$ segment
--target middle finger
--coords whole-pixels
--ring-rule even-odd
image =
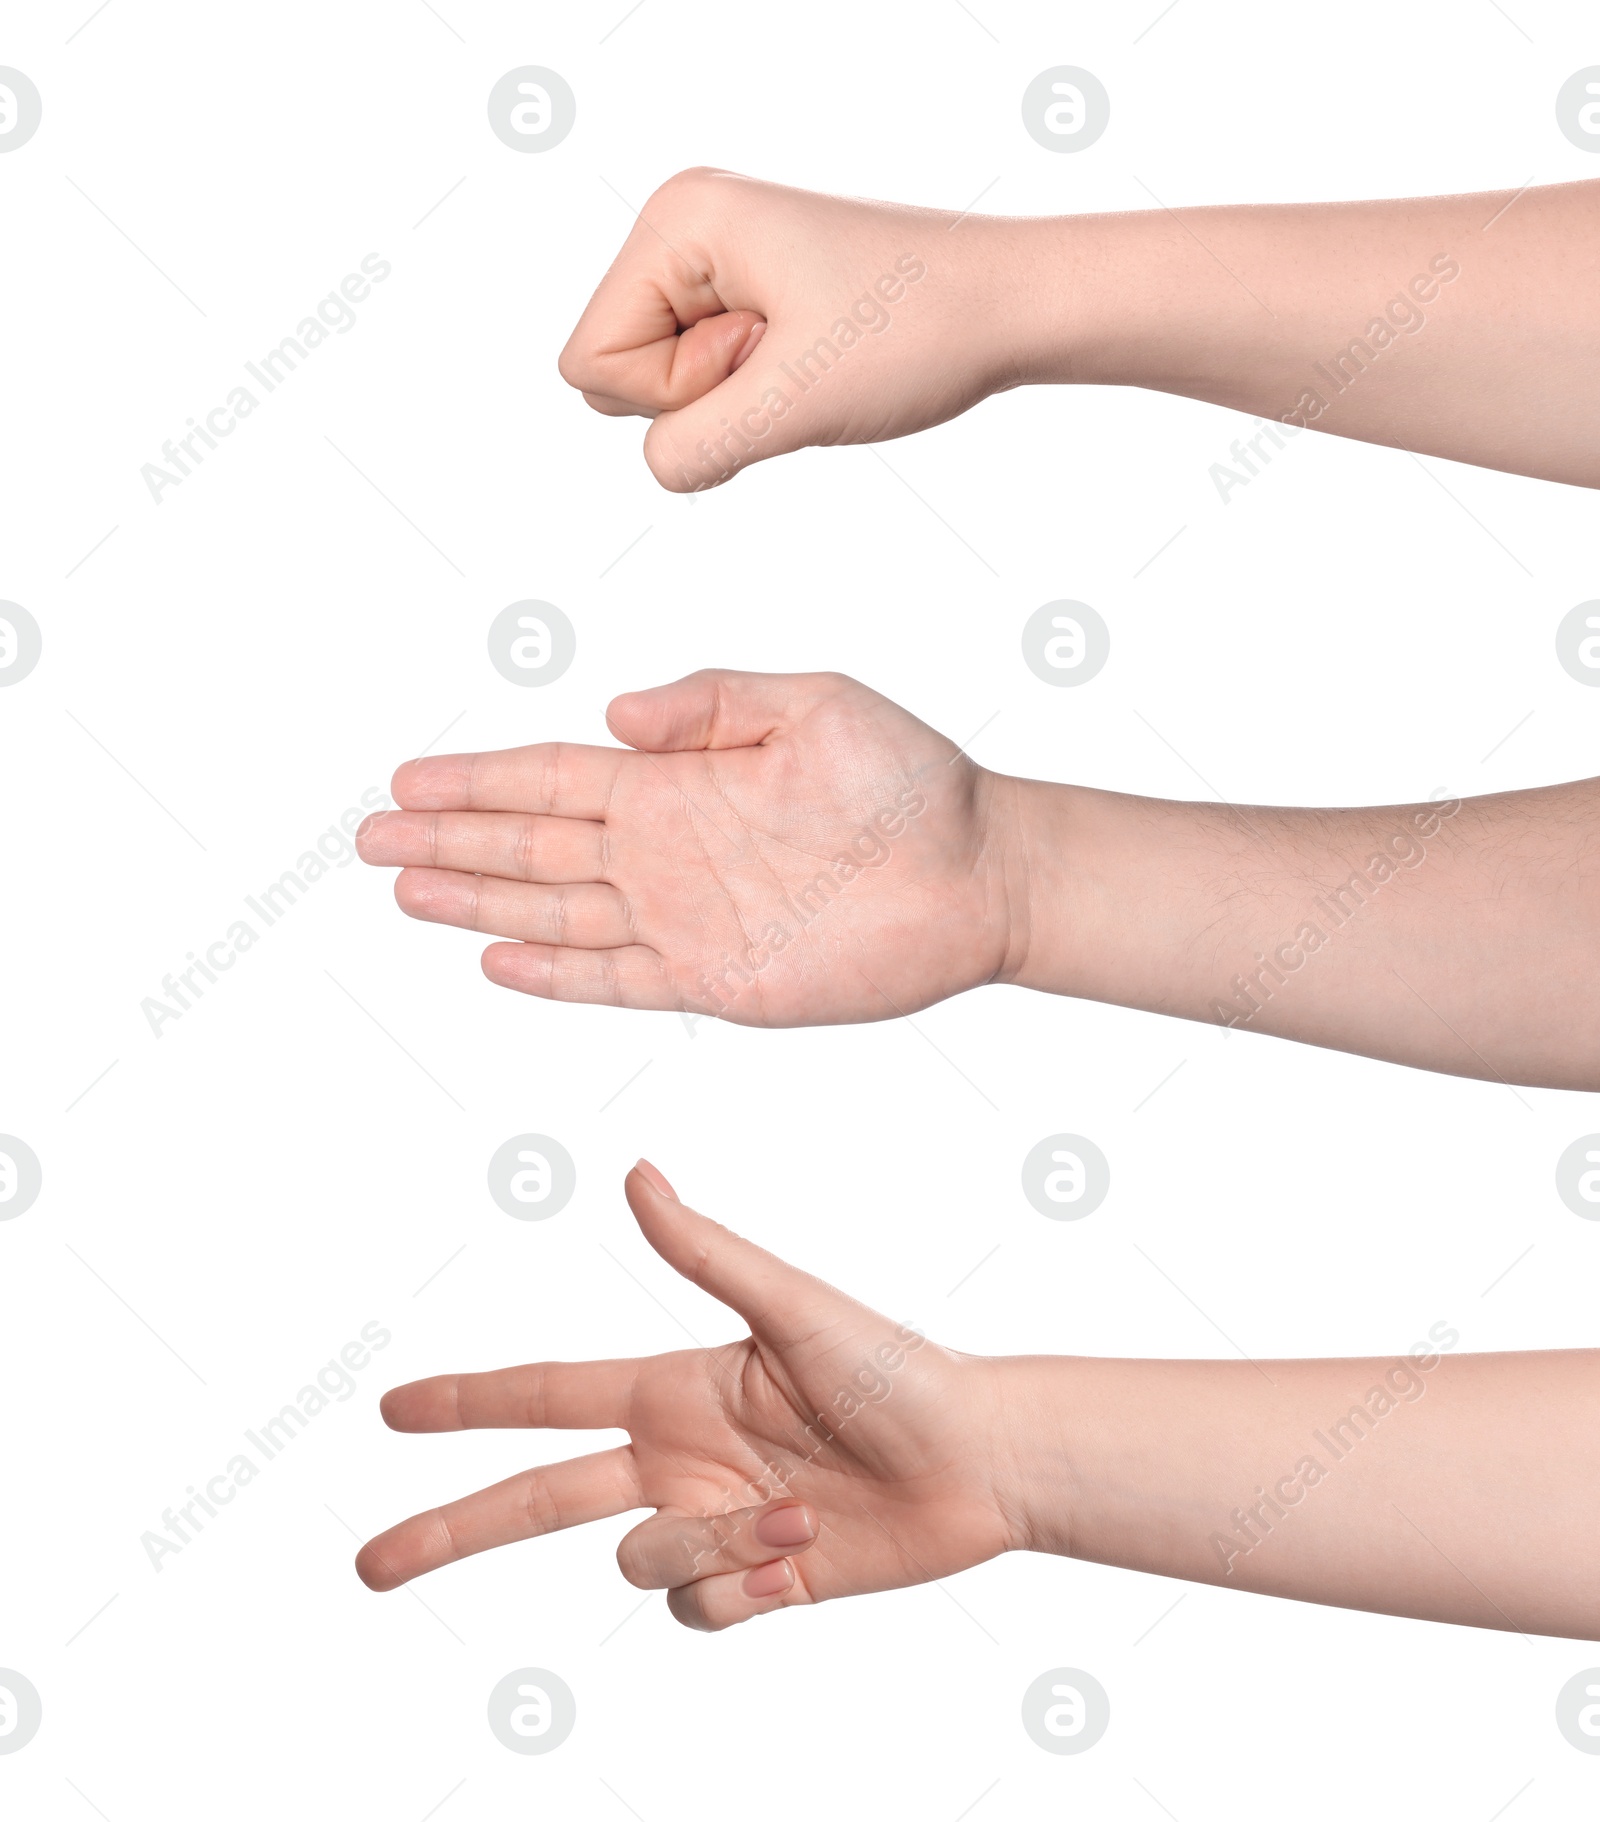
[[[358,852],[371,865],[428,867],[545,884],[583,883],[603,879],[605,829],[602,823],[553,816],[512,812],[432,811],[391,811],[374,816],[358,840]]]
[[[357,1558],[357,1572],[370,1588],[384,1592],[463,1557],[543,1534],[616,1516],[642,1503],[630,1446],[555,1463],[511,1478],[432,1511],[417,1514],[366,1543]]]

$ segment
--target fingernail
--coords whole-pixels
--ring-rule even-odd
[[[356,838],[358,842],[367,835],[377,821],[377,815],[373,814],[366,817],[359,826],[356,832]]]
[[[793,1586],[794,1576],[793,1569],[787,1559],[779,1559],[750,1570],[744,1577],[742,1591],[748,1598],[759,1599],[781,1594]]]
[[[680,1201],[670,1184],[654,1165],[641,1158],[634,1167],[657,1192],[675,1202]]]
[[[733,362],[730,372],[737,372],[750,356],[766,332],[767,323],[763,320],[753,325],[743,346]]]
[[[787,1506],[765,1513],[755,1522],[754,1533],[758,1541],[764,1545],[776,1548],[792,1548],[812,1541],[815,1533],[809,1514],[804,1506]]]

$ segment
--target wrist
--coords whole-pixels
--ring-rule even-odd
[[[1051,378],[1042,366],[1041,345],[1047,306],[1035,293],[1043,278],[1036,265],[1045,244],[1031,233],[1038,224],[1030,220],[974,215],[957,220],[943,233],[940,266],[948,281],[941,323],[942,357],[966,375],[976,396],[987,396]]]
[[[1095,794],[1077,791],[1074,787],[996,774],[985,775],[986,837],[991,875],[1002,883],[996,897],[1003,921],[1001,961],[992,981],[1053,993],[1091,997],[1100,929],[1114,922],[1117,907],[1110,897],[1115,880],[1106,877],[1097,852],[1104,838],[1104,816],[1096,813]]]
[[[993,1451],[991,1474],[994,1501],[1010,1550],[1071,1556],[1076,1528],[1087,1517],[1085,1489],[1077,1469],[1078,1450],[1071,1432],[1075,1399],[1070,1358],[1036,1357],[985,1358],[981,1363],[987,1377],[993,1416],[990,1432]]]
[[[1141,215],[1092,216],[1003,219],[990,262],[1003,287],[995,300],[994,321],[1005,330],[1014,384],[1122,384],[1139,330],[1135,317],[1142,291],[1126,272],[1144,252]]]

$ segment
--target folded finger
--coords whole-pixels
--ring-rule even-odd
[[[396,771],[391,788],[395,801],[403,810],[507,810],[602,821],[621,765],[630,757],[616,748],[593,747],[563,741],[482,753],[432,756],[406,762]]]
[[[432,1511],[415,1515],[368,1542],[356,1556],[357,1573],[372,1590],[387,1591],[466,1556],[561,1529],[619,1515],[641,1504],[631,1447],[623,1447],[531,1470]]]
[[[714,1004],[701,1007],[687,1003],[678,990],[659,952],[642,945],[593,950],[534,942],[492,944],[482,955],[482,971],[494,983],[537,997],[566,1002],[607,1005],[631,1009],[661,1011],[694,1010],[714,1011]]]
[[[610,949],[630,943],[634,935],[621,893],[607,884],[537,885],[432,869],[405,869],[394,885],[397,903],[408,915],[504,938],[570,946],[583,949]]]
[[[411,1433],[486,1428],[598,1429],[624,1427],[638,1365],[633,1359],[572,1362],[544,1362],[480,1373],[437,1375],[394,1388],[384,1395],[380,1407],[385,1422],[394,1430]]]
[[[605,840],[604,825],[597,821],[513,812],[431,811],[399,811],[379,812],[365,821],[357,833],[357,850],[367,864],[440,868],[463,873],[483,873],[509,879],[555,884],[600,880]]]
[[[643,1589],[674,1588],[709,1576],[754,1568],[806,1550],[816,1538],[817,1524],[813,1511],[802,1503],[790,1501],[705,1517],[684,1517],[662,1513],[647,1519],[624,1537],[617,1551],[619,1568],[630,1584]]]
[[[633,416],[652,417],[657,414],[648,408],[633,402],[614,398],[608,395],[586,390],[582,395],[586,404],[599,414],[616,417]]]
[[[669,1590],[667,1598],[668,1609],[681,1624],[696,1630],[714,1632],[784,1607],[810,1603],[811,1598],[793,1564],[785,1558],[747,1570],[714,1575]]]
[[[680,408],[708,393],[746,360],[766,329],[765,320],[757,310],[728,310],[708,280],[688,264],[660,247],[651,247],[642,265],[627,253],[603,282],[584,312],[557,364],[564,379],[583,393],[618,402],[645,416]]]

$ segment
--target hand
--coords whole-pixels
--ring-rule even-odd
[[[1009,365],[1004,313],[996,307],[1011,249],[1004,222],[813,193],[704,168],[673,177],[650,198],[562,352],[560,372],[601,413],[652,417],[643,452],[655,478],[669,491],[690,492],[720,484],[741,466],[807,446],[870,442],[897,437],[943,422],[1021,376]]]
[[[484,951],[483,971],[497,983],[546,998],[708,1014],[757,1027],[868,1021],[905,1014],[1004,973],[1011,936],[1012,890],[999,831],[1008,816],[1001,784],[914,717],[848,677],[700,672],[677,683],[617,698],[607,723],[638,751],[556,745],[412,761],[398,769],[391,789],[401,809],[372,817],[358,833],[358,851],[369,864],[402,866],[395,897],[409,915],[508,938]]]
[[[390,1391],[381,1402],[386,1423],[405,1433],[491,1427],[628,1430],[630,1444],[537,1469],[398,1525],[363,1546],[356,1569],[367,1586],[383,1592],[469,1554],[647,1506],[657,1511],[625,1536],[617,1553],[622,1573],[636,1588],[667,1588],[669,1610],[685,1625],[711,1631],[783,1607],[920,1583],[974,1566],[1014,1546],[994,1441],[1002,1432],[1004,1400],[986,1362],[942,1349],[681,1205],[659,1173],[642,1161],[626,1178],[626,1196],[647,1241],[673,1268],[733,1309],[751,1326],[748,1338],[724,1346],[633,1360],[546,1364],[423,1380]]]

